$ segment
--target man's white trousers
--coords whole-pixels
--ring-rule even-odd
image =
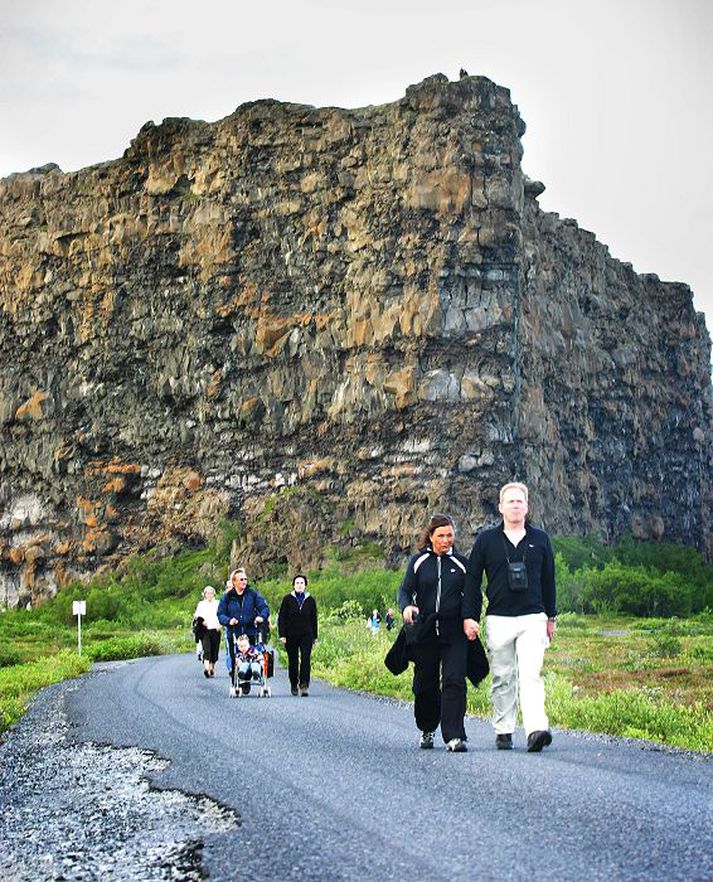
[[[524,728],[527,736],[534,731],[548,730],[549,725],[544,706],[545,695],[541,672],[545,650],[549,643],[547,636],[547,617],[545,612],[514,617],[491,615],[486,616],[487,641],[492,679],[493,723],[496,734],[513,733],[517,724],[518,698],[520,703]]]

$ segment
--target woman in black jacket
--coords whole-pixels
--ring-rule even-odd
[[[421,538],[420,551],[410,560],[398,594],[398,602],[408,629],[411,625],[418,635],[410,648],[415,666],[413,682],[415,720],[421,732],[420,748],[432,748],[434,734],[440,723],[442,736],[448,750],[458,752],[467,751],[465,728],[467,640],[463,631],[462,605],[467,559],[454,550],[455,529],[452,519],[448,515],[434,514]]]
[[[312,647],[318,638],[317,607],[314,598],[306,591],[307,577],[299,573],[293,579],[293,590],[283,598],[278,615],[278,632],[280,640],[285,646],[288,656],[288,670],[292,695],[308,696],[310,680],[310,662]]]

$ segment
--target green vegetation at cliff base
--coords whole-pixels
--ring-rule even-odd
[[[559,624],[556,639],[546,655],[544,671],[548,711],[552,726],[646,739],[693,750],[713,752],[713,568],[690,548],[668,544],[646,544],[627,539],[612,549],[590,539],[554,539],[558,570]],[[152,552],[128,561],[122,573],[69,587],[37,609],[5,612],[0,617],[0,731],[18,720],[38,688],[86,672],[92,662],[194,650],[189,622],[204,585],[213,584],[219,593],[227,578],[226,545],[169,555]],[[313,656],[314,674],[336,685],[411,700],[411,673],[393,677],[382,662],[397,629],[372,636],[365,619],[372,608],[396,607],[395,598],[402,574],[378,562],[373,544],[350,553],[348,560],[335,551],[322,571],[310,573],[310,588],[320,606],[320,639]],[[274,611],[290,585],[287,573],[256,583]],[[468,712],[490,717],[489,679],[476,690],[468,686]],[[86,599],[88,613],[82,628],[83,656],[76,656],[76,620],[72,613],[72,600]]]

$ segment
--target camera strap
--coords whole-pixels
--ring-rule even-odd
[[[506,559],[509,565],[513,562],[509,557],[508,548],[508,542],[504,533],[502,535],[504,551],[505,553]],[[528,546],[526,542],[521,563],[526,563],[526,555]],[[523,537],[526,538],[527,534]]]

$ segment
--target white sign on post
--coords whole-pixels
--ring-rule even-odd
[[[73,601],[72,609],[73,615],[78,616],[78,655],[81,656],[81,619],[82,615],[86,615],[86,601],[83,600]]]

